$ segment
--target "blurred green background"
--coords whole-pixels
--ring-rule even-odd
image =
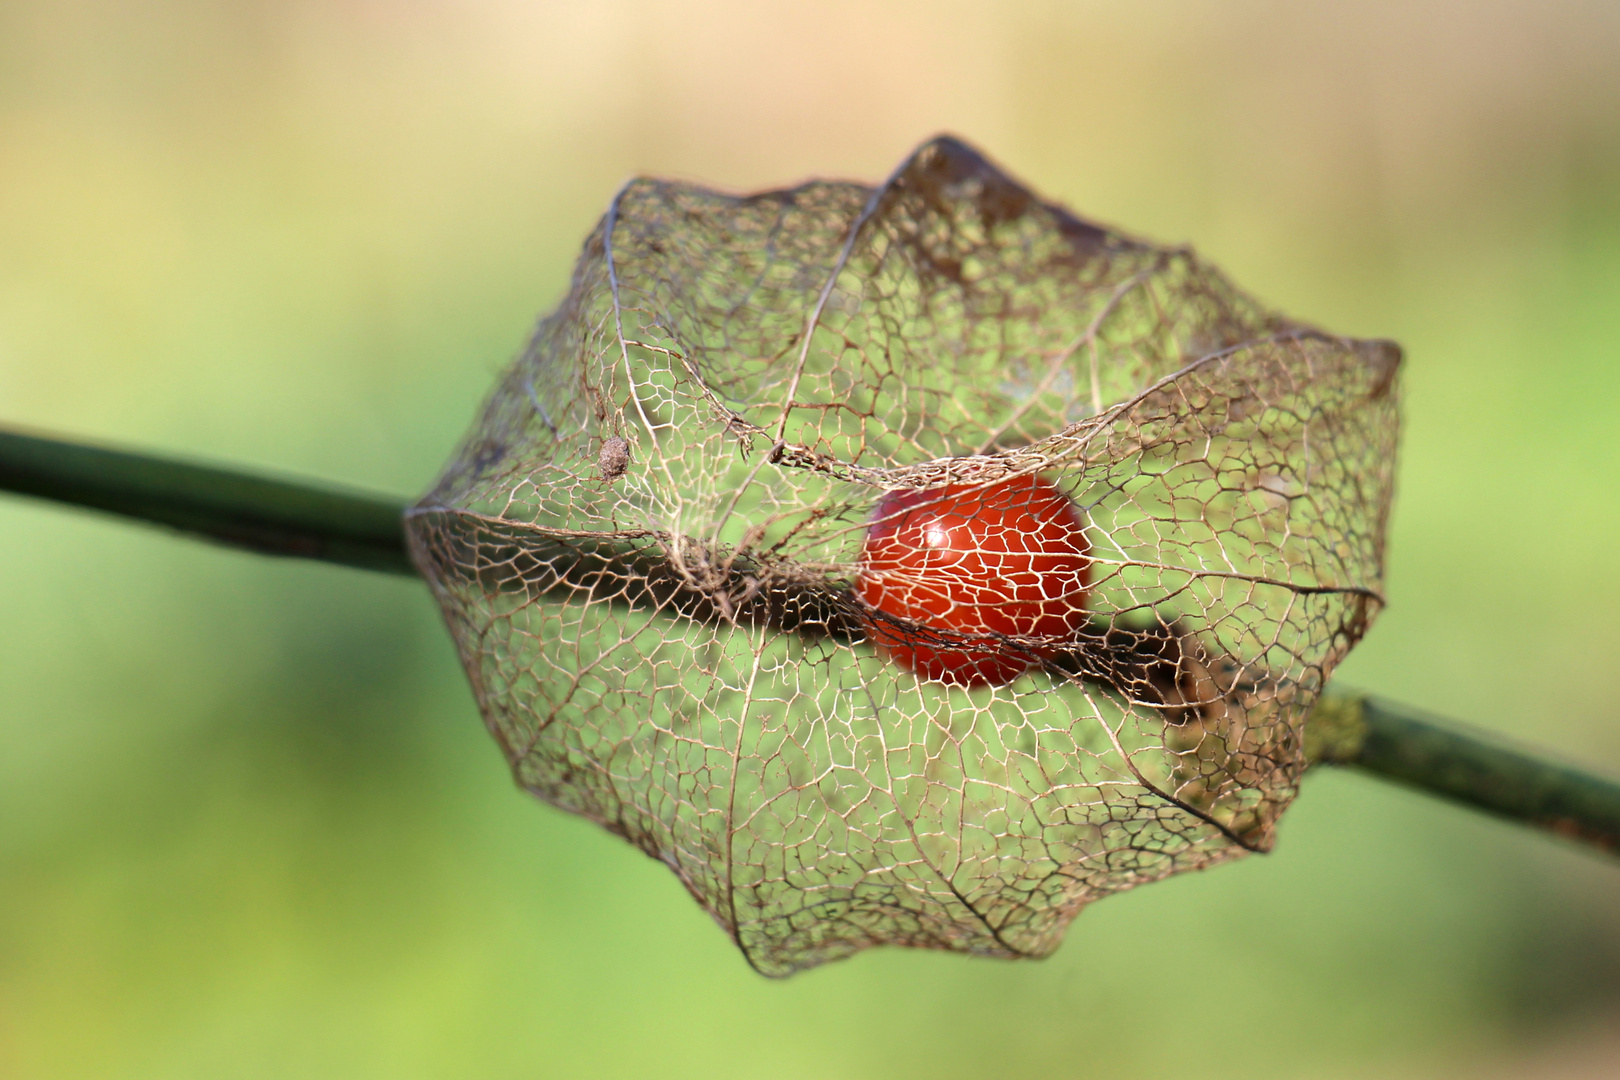
[[[505,361],[564,288],[577,247],[623,177],[652,171],[745,189],[826,174],[876,180],[925,135],[953,129],[1079,212],[1164,241],[1190,241],[1268,303],[1343,333],[1396,337],[1408,347],[1406,433],[1385,614],[1340,679],[1620,768],[1620,10],[1607,1],[1282,2],[524,2],[520,0],[11,0],[0,4],[0,421],[410,493],[425,489]],[[1278,852],[1108,900],[1078,918],[1056,958],[1032,964],[878,950],[779,984],[757,978],[667,871],[615,839],[516,793],[486,738],[426,590],[407,580],[259,559],[80,513],[7,498],[0,521],[0,1077],[1199,1077],[1608,1077],[1620,1074],[1620,867],[1359,775],[1316,775],[1285,822]]]

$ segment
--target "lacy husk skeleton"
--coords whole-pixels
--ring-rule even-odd
[[[1398,348],[1321,333],[1262,308],[1186,249],[1158,247],[1085,222],[1032,194],[956,139],[923,145],[880,187],[822,181],[743,197],[647,178],[627,184],[584,246],[569,293],[500,384],[454,462],[407,519],[412,552],[442,604],[485,718],[522,786],[548,802],[596,821],[666,863],[763,973],[784,974],[882,942],[1008,956],[1045,956],[1082,906],[1112,892],[1269,846],[1303,771],[1302,723],[1330,673],[1378,613],[1395,452]],[[1035,472],[1055,484],[1084,512],[1093,563],[1082,628],[1064,642],[999,640],[998,647],[1029,652],[1031,668],[1007,685],[969,689],[926,681],[883,660],[864,639],[874,617],[851,594],[868,514],[885,491],[995,482]],[[890,625],[888,631],[945,641],[940,628]]]

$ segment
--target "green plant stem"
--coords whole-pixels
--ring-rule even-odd
[[[1597,775],[1495,734],[1365,694],[1330,688],[1312,713],[1307,727],[1306,752],[1312,763],[1355,767],[1435,795],[1595,846],[1612,854],[1620,848],[1620,780]]]
[[[301,481],[276,479],[134,452],[95,447],[41,436],[0,430],[0,489],[90,508],[175,528],[186,533],[267,554],[314,559],[371,570],[413,575],[417,573],[407,554],[403,526],[404,500],[336,489]]]
[[[232,470],[0,430],[0,489],[118,514],[263,553],[314,559],[371,570],[416,575],[407,552],[403,527],[404,500],[345,491],[299,481],[269,479]],[[1614,852],[1620,845],[1620,783],[1469,727],[1363,694],[1329,688],[1306,724],[1306,754],[1311,763],[1353,767],[1460,803]]]

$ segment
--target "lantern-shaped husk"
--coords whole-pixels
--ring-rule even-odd
[[[921,147],[879,188],[828,181],[741,197],[659,179],[630,182],[585,244],[568,294],[497,388],[453,464],[407,519],[412,548],[447,617],[486,721],[524,789],[618,833],[670,867],[762,972],[783,975],[881,942],[1016,957],[1051,953],[1071,917],[1097,897],[1273,844],[1275,821],[1294,796],[1304,765],[1301,724],[1326,680],[1378,611],[1397,427],[1398,348],[1324,334],[1266,311],[1187,250],[1157,247],[1083,221],[1032,194],[961,142],[943,137]],[[1031,473],[1056,485],[1082,512],[1092,563],[1084,615],[1067,641],[1000,641],[1031,658],[1026,671],[1003,686],[967,687],[920,679],[870,646],[873,620],[851,590],[870,512],[887,491],[996,483]],[[885,630],[935,642],[948,632],[888,622]]]

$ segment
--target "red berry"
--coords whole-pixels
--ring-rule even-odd
[[[855,591],[867,608],[947,636],[997,634],[1018,637],[1068,638],[1086,623],[1090,565],[1089,550],[1079,509],[1050,482],[1029,474],[990,485],[956,484],[924,491],[900,490],[885,494],[873,511],[861,553]],[[942,641],[884,619],[867,618],[868,637],[880,654],[924,679],[969,686],[1004,685],[1053,650],[1053,646],[1011,646],[995,640]]]

